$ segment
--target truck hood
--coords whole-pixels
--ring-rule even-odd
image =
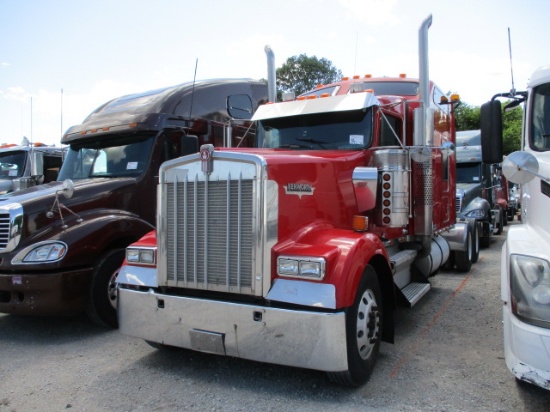
[[[465,213],[478,209],[483,211],[484,218],[488,217],[489,209],[490,209],[489,204],[482,196],[483,185],[480,183],[457,183],[456,188],[456,196],[460,201],[460,210],[457,210],[457,216],[462,218]]]
[[[457,196],[465,196],[472,197],[470,196],[477,197],[481,197],[482,188],[482,184],[480,183],[457,183],[456,186],[456,192]]]
[[[58,196],[59,202],[77,214],[96,208],[108,209],[116,202],[115,197],[124,196],[125,192],[136,184],[136,178],[96,178],[94,179],[74,180],[74,194],[69,200],[60,192]],[[62,182],[54,182],[32,187],[19,191],[0,196],[0,209],[9,208],[11,204],[20,204],[23,208],[25,229],[34,231],[60,220],[55,208],[55,216],[51,218],[46,217],[46,213],[54,207],[55,195],[62,187]],[[110,195],[114,192],[116,196]],[[69,212],[63,215],[68,216]]]
[[[285,224],[279,224],[280,238],[291,234],[298,227],[303,227],[315,222],[325,221],[336,227],[343,228],[349,227],[353,219],[353,215],[358,213],[358,206],[356,200],[352,177],[355,168],[369,166],[370,152],[341,150],[317,150],[301,151],[282,149],[245,149],[247,153],[256,154],[266,162],[268,179],[277,182],[280,215],[285,217]],[[232,149],[221,149],[226,152]]]
[[[13,183],[11,179],[0,179],[0,194],[3,194],[12,190],[13,190]]]

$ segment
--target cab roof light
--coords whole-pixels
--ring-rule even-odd
[[[316,87],[316,89],[318,89],[324,87],[324,84],[318,84]]]
[[[282,94],[282,101],[284,102],[291,101],[295,100],[295,93],[293,92],[286,92]]]
[[[344,78],[343,76],[341,80],[344,81],[348,81],[351,79],[349,77],[345,76]]]
[[[331,94],[329,93],[322,93],[320,96],[320,98],[326,98],[331,96]]]
[[[456,102],[460,101],[460,95],[455,93],[456,94],[451,94],[451,100],[452,102]]]
[[[352,93],[364,92],[364,87],[363,83],[352,83],[349,88],[349,92]]]
[[[372,78],[372,74],[366,74],[365,73],[364,78]]]
[[[354,75],[353,78],[355,80],[360,78],[360,76],[358,75]]]
[[[306,100],[307,97],[305,96],[299,96],[295,99],[299,101]]]
[[[313,94],[314,95],[308,95],[307,98],[309,100],[317,99],[317,95]]]
[[[399,78],[406,78],[407,77],[405,73],[400,73],[399,76]]]

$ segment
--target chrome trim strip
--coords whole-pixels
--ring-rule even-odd
[[[150,287],[158,287],[157,276],[157,271],[155,267],[149,267],[135,266],[123,265],[120,270],[117,279],[117,284],[122,284],[139,286]]]
[[[296,280],[280,279],[276,279],[266,298],[273,301],[316,307],[331,309],[336,309],[336,290],[334,285],[330,284],[323,284]]]

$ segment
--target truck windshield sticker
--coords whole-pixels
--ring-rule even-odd
[[[136,162],[128,162],[127,165],[127,170],[133,170],[137,169],[137,167],[138,163]]]
[[[350,135],[349,142],[351,144],[365,145],[364,144],[364,136],[362,135]]]
[[[17,176],[17,172],[18,174],[17,170],[9,170],[9,175],[10,177],[14,177]]]

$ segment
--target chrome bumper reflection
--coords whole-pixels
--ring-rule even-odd
[[[153,291],[143,292],[120,288],[118,295],[119,330],[124,334],[163,344],[257,361],[334,372],[347,370],[345,319],[345,313],[322,313],[281,309],[184,297],[178,297],[159,294]]]

